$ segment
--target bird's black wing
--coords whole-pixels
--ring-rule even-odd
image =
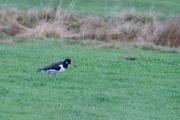
[[[60,68],[62,67],[58,66],[64,62],[55,62],[57,63],[53,63],[48,66],[41,69],[39,70],[43,70],[46,71],[50,69],[58,70],[62,69]]]

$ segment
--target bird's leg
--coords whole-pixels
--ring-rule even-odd
[[[51,76],[51,73],[49,71],[48,73],[48,77],[50,80]]]
[[[48,77],[50,80],[51,76],[48,72]]]
[[[56,80],[56,73],[54,73],[53,76]]]

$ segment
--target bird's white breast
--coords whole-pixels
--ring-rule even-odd
[[[62,72],[66,70],[63,66],[64,65],[58,65],[62,68],[58,71],[61,72]]]

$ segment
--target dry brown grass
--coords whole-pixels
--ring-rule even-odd
[[[157,45],[167,46],[172,47],[180,47],[180,18],[167,19],[161,20],[154,14],[142,13],[134,11],[120,13],[110,17],[100,16],[90,15],[92,16],[83,16],[70,12],[65,12],[60,10],[54,9],[33,9],[25,11],[21,11],[16,9],[12,9],[8,10],[4,9],[0,11],[0,32],[1,32],[10,36],[25,37],[31,38],[38,37],[54,37],[59,38],[82,39],[94,39],[104,41],[113,41],[134,42],[143,41],[153,43]]]
[[[157,45],[167,46],[174,47],[179,47],[180,45],[180,18],[174,18],[172,19],[166,20],[165,22],[157,21],[153,22],[153,23],[145,25],[142,31],[142,33],[140,37],[142,37],[141,39],[145,41],[152,42],[156,44]]]

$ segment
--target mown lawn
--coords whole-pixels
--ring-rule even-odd
[[[155,51],[145,51],[141,48],[122,47],[118,48],[112,48],[105,47],[100,43],[91,43],[59,41],[50,39],[45,41],[38,41],[20,42],[12,44],[0,44],[0,119],[3,120],[122,120],[178,120],[180,117],[180,72],[180,53],[167,53]],[[76,65],[76,67],[70,66],[68,71],[58,75],[56,79],[50,79],[45,73],[36,73],[37,69],[50,63],[66,58],[67,57],[71,58]],[[137,57],[137,61],[128,61],[124,59],[127,56],[133,56]]]
[[[126,11],[130,9],[136,9],[142,11],[153,11],[163,13],[168,16],[173,16],[180,15],[180,0],[0,0],[0,7],[12,7],[23,8],[25,9],[38,7],[42,8],[43,7],[61,7],[72,10],[84,13],[106,14],[107,15],[112,13],[112,12]]]

